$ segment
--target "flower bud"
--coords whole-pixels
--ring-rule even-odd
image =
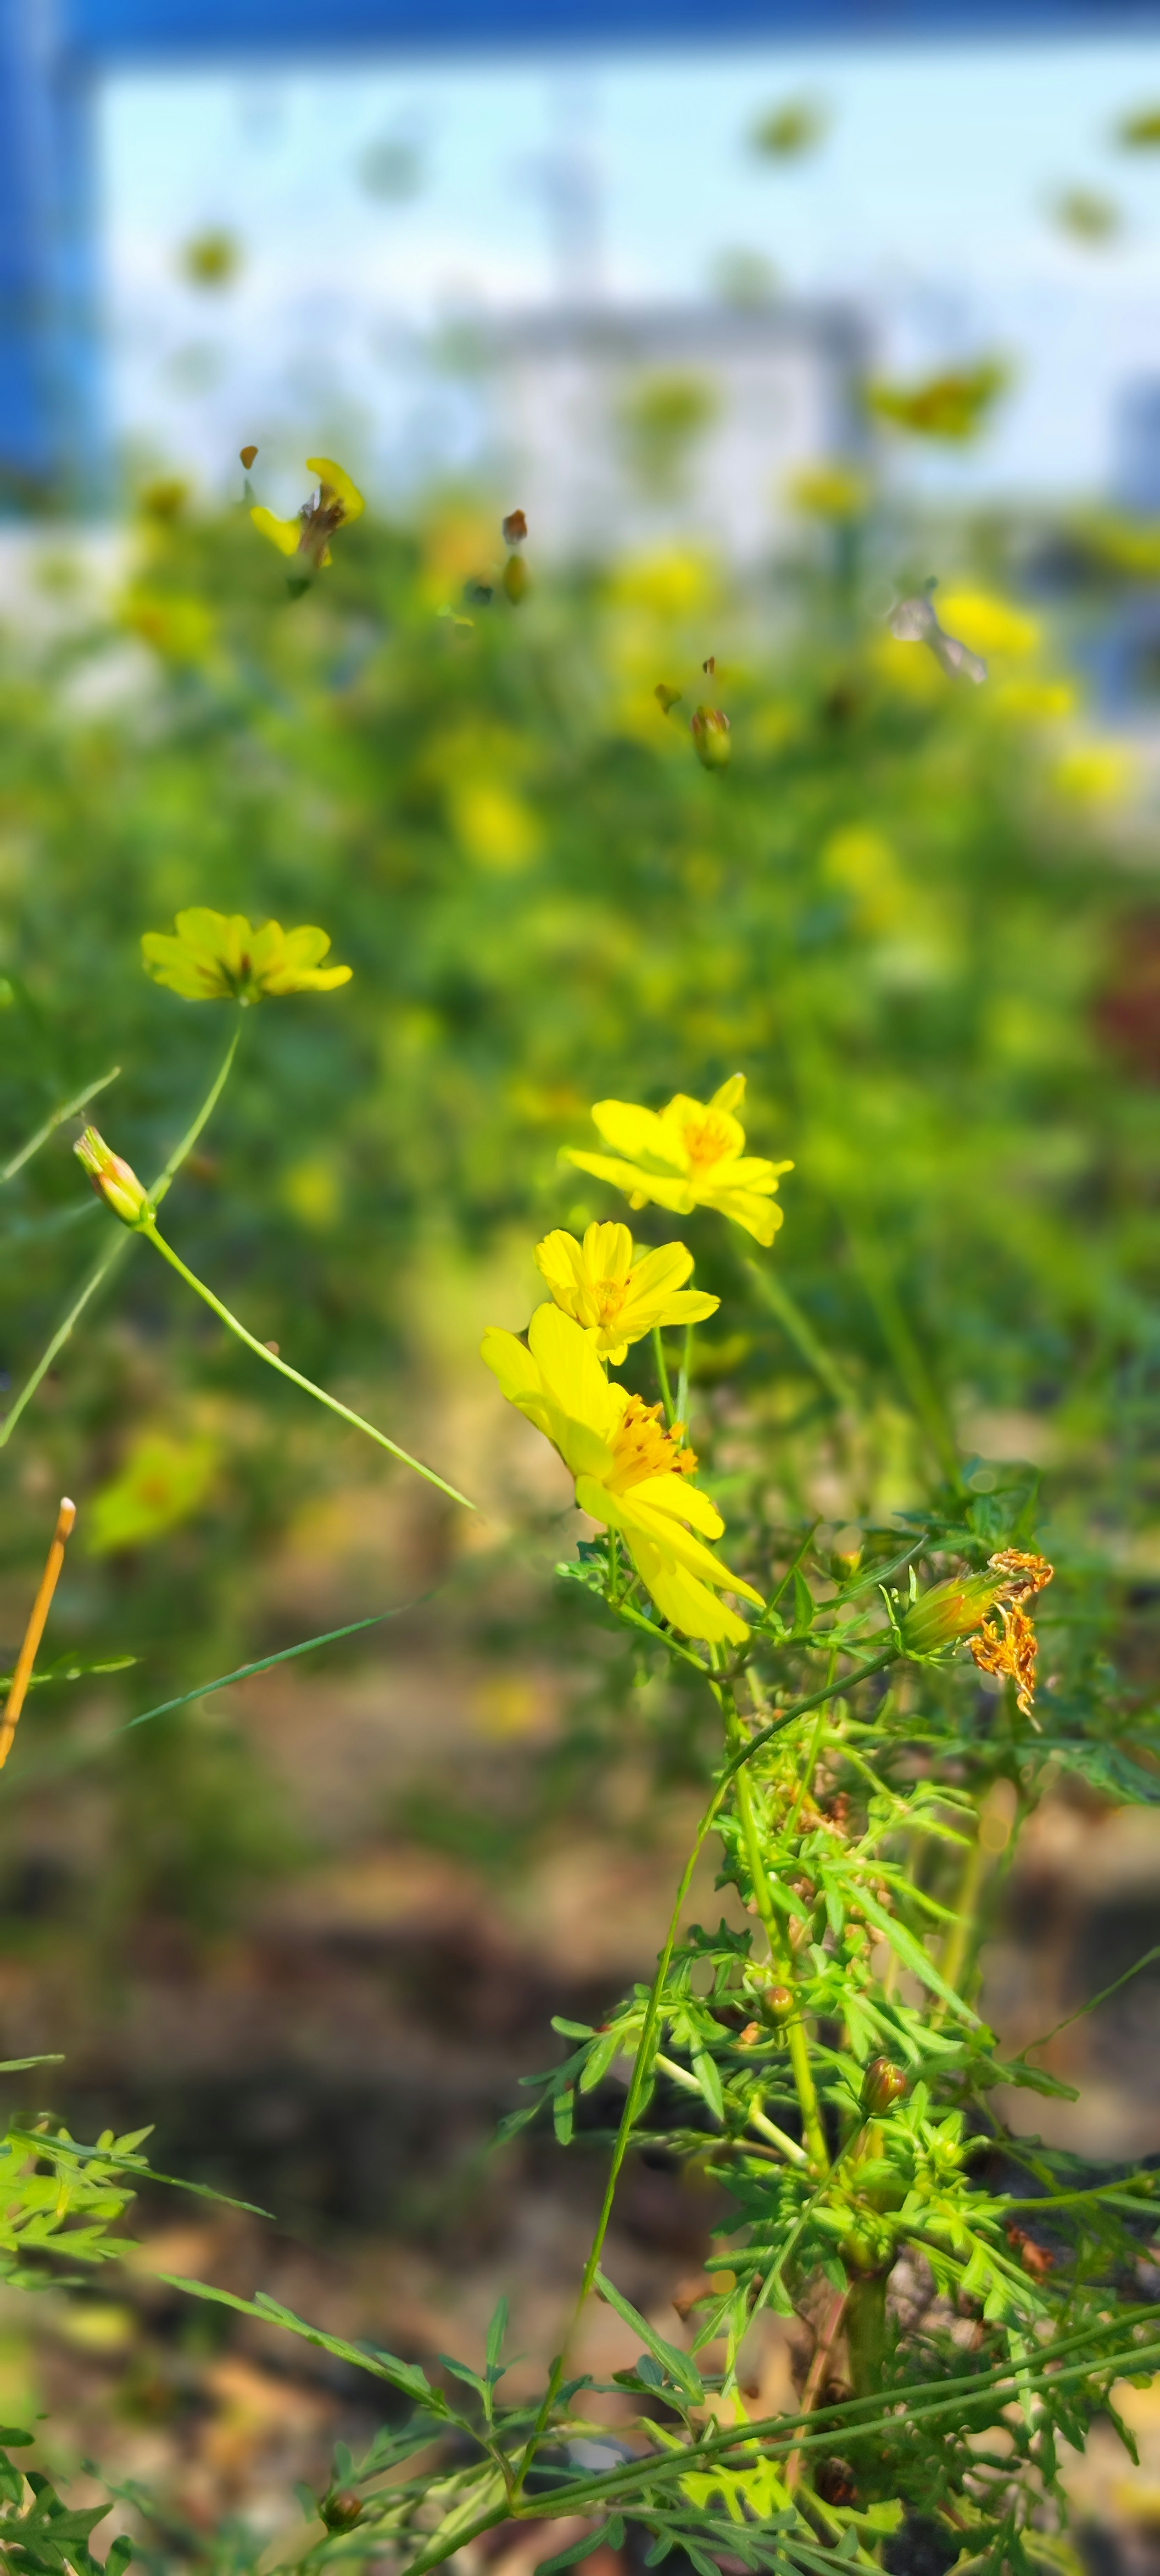
[[[708,707],[702,704],[697,707],[691,719],[692,734],[697,755],[703,766],[710,770],[723,769],[731,758],[730,724],[727,715],[721,710]]]
[[[511,604],[518,605],[525,596],[530,583],[526,564],[518,553],[511,553],[508,558],[501,577],[503,590]]]
[[[98,1194],[126,1225],[134,1227],[140,1223],[147,1204],[147,1192],[130,1165],[110,1148],[95,1128],[88,1127],[73,1147]]]
[[[907,2088],[907,2079],[902,2069],[887,2057],[879,2056],[869,2062],[865,2068],[861,2096],[863,2109],[870,2117],[880,2117],[887,2113],[904,2094]]]
[[[526,515],[522,508],[516,508],[504,517],[502,524],[502,533],[505,543],[511,548],[516,549],[527,539],[527,524]]]
[[[795,2006],[795,1997],[789,1988],[779,1983],[766,1988],[760,1999],[761,2010],[767,2019],[778,2026],[782,2025],[792,2016]]]
[[[900,1624],[905,1648],[909,1654],[924,1655],[974,1634],[1002,1588],[1002,1578],[992,1570],[952,1578],[924,1593],[909,1607]]]
[[[320,2516],[329,2531],[342,2532],[352,2529],[361,2519],[363,2511],[363,2501],[354,2490],[344,2489],[327,2495],[321,2501],[319,2507]]]

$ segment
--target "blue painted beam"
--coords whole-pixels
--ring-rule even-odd
[[[676,44],[879,39],[1024,38],[1160,31],[1159,0],[346,0],[321,8],[316,0],[135,0],[64,0],[64,40],[92,62],[189,60],[193,57],[314,54],[380,48],[483,50],[509,46]]]

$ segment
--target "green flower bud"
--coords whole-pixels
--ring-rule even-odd
[[[865,2068],[862,2089],[862,2107],[869,2117],[880,2117],[887,2113],[906,2092],[908,2079],[902,2069],[887,2057],[879,2056],[869,2062]]]
[[[905,1649],[909,1654],[924,1655],[974,1634],[1002,1588],[1002,1577],[989,1570],[950,1579],[920,1596],[906,1612],[900,1623]]]
[[[350,2530],[360,2521],[363,2511],[363,2501],[355,2491],[347,2489],[328,2494],[320,2502],[319,2508],[320,2516],[329,2531],[339,2532]]]
[[[766,1989],[760,1999],[761,2009],[765,2017],[776,2025],[783,2025],[792,2015],[795,2008],[795,1998],[791,1990],[783,1985],[775,1984]]]
[[[147,1203],[146,1189],[128,1163],[112,1151],[94,1127],[87,1127],[76,1143],[74,1149],[98,1194],[121,1220],[130,1227],[138,1227]]]
[[[511,605],[517,605],[525,598],[529,585],[529,576],[525,562],[519,554],[511,553],[506,561],[501,578],[504,591]]]
[[[721,769],[728,765],[731,755],[730,722],[724,711],[701,704],[697,706],[690,721],[695,749],[703,766],[711,770]]]

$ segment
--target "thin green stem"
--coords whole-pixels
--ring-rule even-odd
[[[122,1228],[92,1271],[0,1425],[0,1450],[6,1445],[21,1416],[53,1364],[89,1303],[123,1257],[131,1238]]]
[[[688,1428],[688,1409],[694,1327],[691,1322],[686,1325],[677,1397],[677,1418]]]
[[[596,2277],[612,2213],[617,2186],[652,2063],[652,2050],[680,1920],[704,1845],[717,1820],[732,1782],[760,1748],[832,1694],[832,1682],[776,1714],[765,1727],[739,1747],[727,1762],[701,1821],[683,1873],[649,1999],[613,2153],[600,2216],[573,2313],[534,2425],[516,2489],[518,2495],[542,2440],[563,2378],[568,2348]],[[847,1679],[847,1689],[881,1669],[897,1656],[894,1644]]]
[[[901,1383],[947,1481],[956,1490],[961,1482],[958,1446],[941,1397],[904,1310],[889,1269],[877,1244],[845,1214],[844,1220],[863,1286]]]
[[[383,1449],[462,1507],[476,1512],[478,1506],[363,1417],[298,1372],[261,1341],[251,1334],[206,1284],[195,1275],[161,1235],[151,1218],[142,1221],[137,1229],[169,1265],[246,1347],[274,1370],[348,1424],[364,1433]]]
[[[763,1300],[774,1314],[788,1337],[840,1410],[856,1411],[856,1398],[849,1381],[828,1352],[777,1272],[765,1269],[755,1261],[747,1261],[745,1265],[757,1285]]]
[[[89,1276],[0,1425],[0,1450],[6,1445],[21,1416],[93,1298],[124,1256],[134,1236],[119,1223],[112,1240]],[[216,1078],[193,1123],[174,1150],[148,1193],[149,1204],[156,1206],[165,1195],[181,1165],[202,1132],[217,1103],[233,1064],[241,1030],[240,1019]],[[116,1077],[112,1072],[58,1114],[61,1120]]]
[[[78,1112],[119,1077],[121,1069],[119,1065],[93,1081],[67,1102],[53,1111],[27,1142],[0,1170],[0,1184],[10,1181],[38,1151],[64,1121]]]
[[[214,1110],[229,1077],[239,1044],[243,1025],[240,1014],[235,1030],[214,1083],[189,1128],[171,1154],[161,1173],[148,1191],[149,1205],[155,1209],[167,1194],[177,1173],[198,1140]]]
[[[671,1430],[673,1423],[678,1417],[674,1405],[660,1327],[656,1325],[652,1330],[652,1337],[658,1382],[665,1410],[667,1428]]]
[[[753,1892],[772,1960],[792,1992],[797,1993],[796,1965],[784,1924],[773,1901],[760,1840],[751,1776],[742,1768],[737,1775],[735,1793]],[[825,2175],[830,2162],[824,2123],[810,2060],[808,2038],[800,2010],[791,2016],[785,2033],[811,2167]],[[713,1689],[724,1719],[728,1741],[737,1747],[748,1740],[729,1684],[714,1681]]]

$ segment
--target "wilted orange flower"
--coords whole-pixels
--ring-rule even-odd
[[[1046,1559],[1035,1553],[1010,1548],[991,1557],[989,1567],[1003,1579],[995,1604],[1001,1626],[985,1618],[977,1634],[968,1640],[971,1654],[980,1670],[1016,1681],[1016,1705],[1025,1717],[1033,1713],[1038,1639],[1024,1605],[1051,1581],[1054,1569]]]

